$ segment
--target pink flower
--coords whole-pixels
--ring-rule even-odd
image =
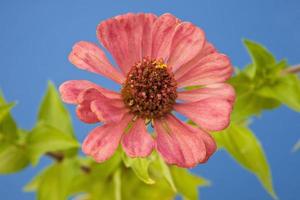
[[[122,85],[119,93],[106,89],[86,80],[72,80],[64,83],[59,87],[62,98],[65,102],[77,105],[77,115],[83,122],[90,123],[104,122],[103,125],[92,130],[83,143],[83,151],[99,162],[103,162],[113,155],[120,143],[128,156],[133,157],[147,157],[155,148],[168,163],[177,165],[181,167],[193,167],[200,163],[206,162],[216,149],[215,141],[208,132],[222,130],[228,126],[235,96],[233,88],[225,82],[232,75],[233,69],[227,56],[218,52],[206,39],[203,30],[190,23],[181,21],[171,14],[156,16],[152,14],[136,14],[128,13],[101,22],[97,28],[97,36],[101,44],[109,51],[116,61],[118,68],[114,67],[106,57],[104,51],[95,44],[85,41],[81,41],[75,44],[69,56],[69,61],[79,68],[105,76]],[[179,120],[171,111],[182,114],[197,124],[198,128],[189,125]],[[149,134],[146,127],[150,125],[154,126],[155,133]],[[202,86],[192,90],[183,90],[188,86]]]

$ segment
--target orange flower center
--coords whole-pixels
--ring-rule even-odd
[[[167,67],[161,60],[154,60],[144,59],[132,67],[127,76],[127,78],[122,88],[121,92],[125,105],[130,109],[131,113],[137,116],[145,119],[149,119],[160,118],[171,112],[174,104],[176,102],[177,94],[176,88],[177,84],[171,71]]]

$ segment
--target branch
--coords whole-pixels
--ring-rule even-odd
[[[49,152],[45,154],[58,162],[60,162],[64,159],[64,155],[61,153],[55,152],[57,153],[51,152]]]
[[[299,65],[295,65],[287,68],[282,71],[283,76],[285,74],[293,74],[300,73],[300,63]]]
[[[62,162],[64,158],[64,155],[62,153],[56,152],[49,152],[45,154],[58,162]],[[91,172],[91,168],[87,166],[81,165],[80,168],[83,172],[88,174],[89,173]]]

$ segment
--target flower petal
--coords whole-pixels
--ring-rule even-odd
[[[74,104],[78,104],[77,98],[81,92],[89,88],[94,88],[98,90],[105,96],[109,98],[115,99],[119,99],[121,98],[120,94],[113,91],[108,90],[99,86],[96,84],[86,80],[69,80],[71,81],[67,81],[60,85],[59,89],[61,96],[62,100],[67,103]]]
[[[200,126],[202,128],[207,130],[216,131],[222,130],[228,126],[230,121],[230,114],[232,110],[232,103],[231,103],[224,99],[218,99],[216,97],[204,99],[196,102],[177,104],[174,105],[175,112],[176,111],[184,115]]]
[[[181,78],[175,77],[178,83],[178,87],[180,88],[188,86],[199,85],[206,85],[210,84],[223,82],[230,78],[233,72],[233,68],[232,67],[229,59],[226,55],[217,53],[213,53],[205,57],[199,61],[198,65],[183,75],[182,76]]]
[[[84,41],[80,41],[74,45],[69,57],[70,62],[76,66],[81,69],[100,74],[109,78],[110,78],[120,84],[124,82],[125,78],[125,77],[116,70],[110,63],[106,57],[103,51],[96,45],[92,43]]]
[[[147,131],[146,126],[144,120],[139,118],[133,125],[129,132],[124,134],[122,140],[122,146],[127,155],[131,157],[145,157],[151,154],[152,151],[154,146],[154,141],[150,134]]]
[[[177,80],[183,75],[187,72],[189,71],[197,66],[201,59],[209,55],[209,54],[216,53],[217,50],[215,48],[212,44],[207,41],[205,41],[205,43],[203,47],[193,59],[176,70],[173,69],[174,75],[175,75],[175,79]]]
[[[139,14],[135,14],[129,13],[128,14],[122,15],[115,17],[119,23],[120,26],[127,36],[128,48],[128,52],[129,56],[126,59],[128,60],[129,66],[127,67],[132,67],[135,63],[141,61],[142,59],[142,40],[143,34],[144,20],[143,15]]]
[[[169,57],[172,40],[172,39],[174,35],[176,26],[179,24],[179,20],[174,16],[168,13],[167,13],[158,17],[154,24],[152,32],[152,41],[153,41],[152,45],[152,49],[151,58],[156,59],[163,59],[165,62],[168,57]]]
[[[188,102],[194,102],[213,97],[228,100],[229,102],[233,102],[235,98],[235,92],[232,86],[226,83],[219,83],[215,84],[212,84],[204,86],[203,88],[191,90],[187,90],[178,92],[178,96],[177,99],[182,100]]]
[[[152,54],[152,32],[154,25],[155,22],[157,18],[157,16],[152,14],[141,14],[144,18],[143,30],[142,43],[142,58],[150,58],[152,57],[151,52]]]
[[[96,123],[100,121],[94,112],[91,111],[90,104],[86,104],[88,103],[85,104],[81,104],[76,107],[76,113],[78,118],[82,121],[86,123],[92,124],[90,123]]]
[[[127,115],[118,123],[114,123],[106,124],[102,126],[98,127],[91,131],[84,141],[82,147],[83,152],[88,155],[92,156],[97,162],[102,162],[106,160],[112,156],[116,150],[119,144],[121,138],[124,131],[131,119],[131,116]]]
[[[78,109],[77,115],[80,116],[81,121],[83,119],[84,122],[89,121],[88,119],[94,119],[94,120],[89,120],[92,121],[89,123],[93,123],[96,121],[108,122],[114,122],[118,121],[122,118],[126,111],[125,106],[122,100],[120,99],[111,99],[104,96],[101,92],[94,88],[90,88],[85,90],[79,94],[78,99],[79,104]],[[89,116],[91,118],[84,119],[85,116]],[[99,120],[95,121],[95,116]],[[86,109],[79,109],[79,108],[83,108],[82,107]],[[80,111],[84,111],[81,114]]]
[[[111,100],[103,96],[100,98],[98,98],[98,99],[91,102],[91,111],[96,114],[97,117],[100,121],[108,123],[111,122],[116,122],[120,121],[127,111],[127,110],[122,102],[118,100]]]
[[[144,22],[143,15],[138,15],[129,13],[122,15],[116,16],[116,17],[105,21],[99,24],[97,28],[97,34],[98,38],[103,46],[110,52],[115,59],[122,72],[126,75],[132,66],[137,62],[141,61],[142,57],[142,42]]]
[[[203,163],[207,161],[213,153],[217,150],[217,146],[216,143],[213,138],[210,134],[198,128],[199,130],[198,129],[198,134],[200,134],[203,141],[205,145],[206,149],[206,156],[204,160],[201,162]]]
[[[174,72],[184,64],[188,63],[190,61],[200,52],[203,47],[205,43],[205,35],[203,31],[199,28],[188,22],[184,22],[179,25],[176,28],[175,34],[174,34],[171,47],[170,53],[170,57],[168,58],[167,65],[171,67]]]
[[[155,120],[155,130],[157,134],[157,149],[162,156],[168,164],[175,164],[180,167],[184,167],[188,168],[193,167],[202,162],[206,159],[206,146],[202,138],[202,135],[198,133],[201,131],[200,129],[196,131],[173,116],[170,115],[166,117],[166,120]]]

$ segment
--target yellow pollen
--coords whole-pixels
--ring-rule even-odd
[[[155,68],[158,69],[163,69],[167,68],[167,65],[162,61],[164,60],[160,59],[158,60],[153,62],[154,65],[155,63]]]

